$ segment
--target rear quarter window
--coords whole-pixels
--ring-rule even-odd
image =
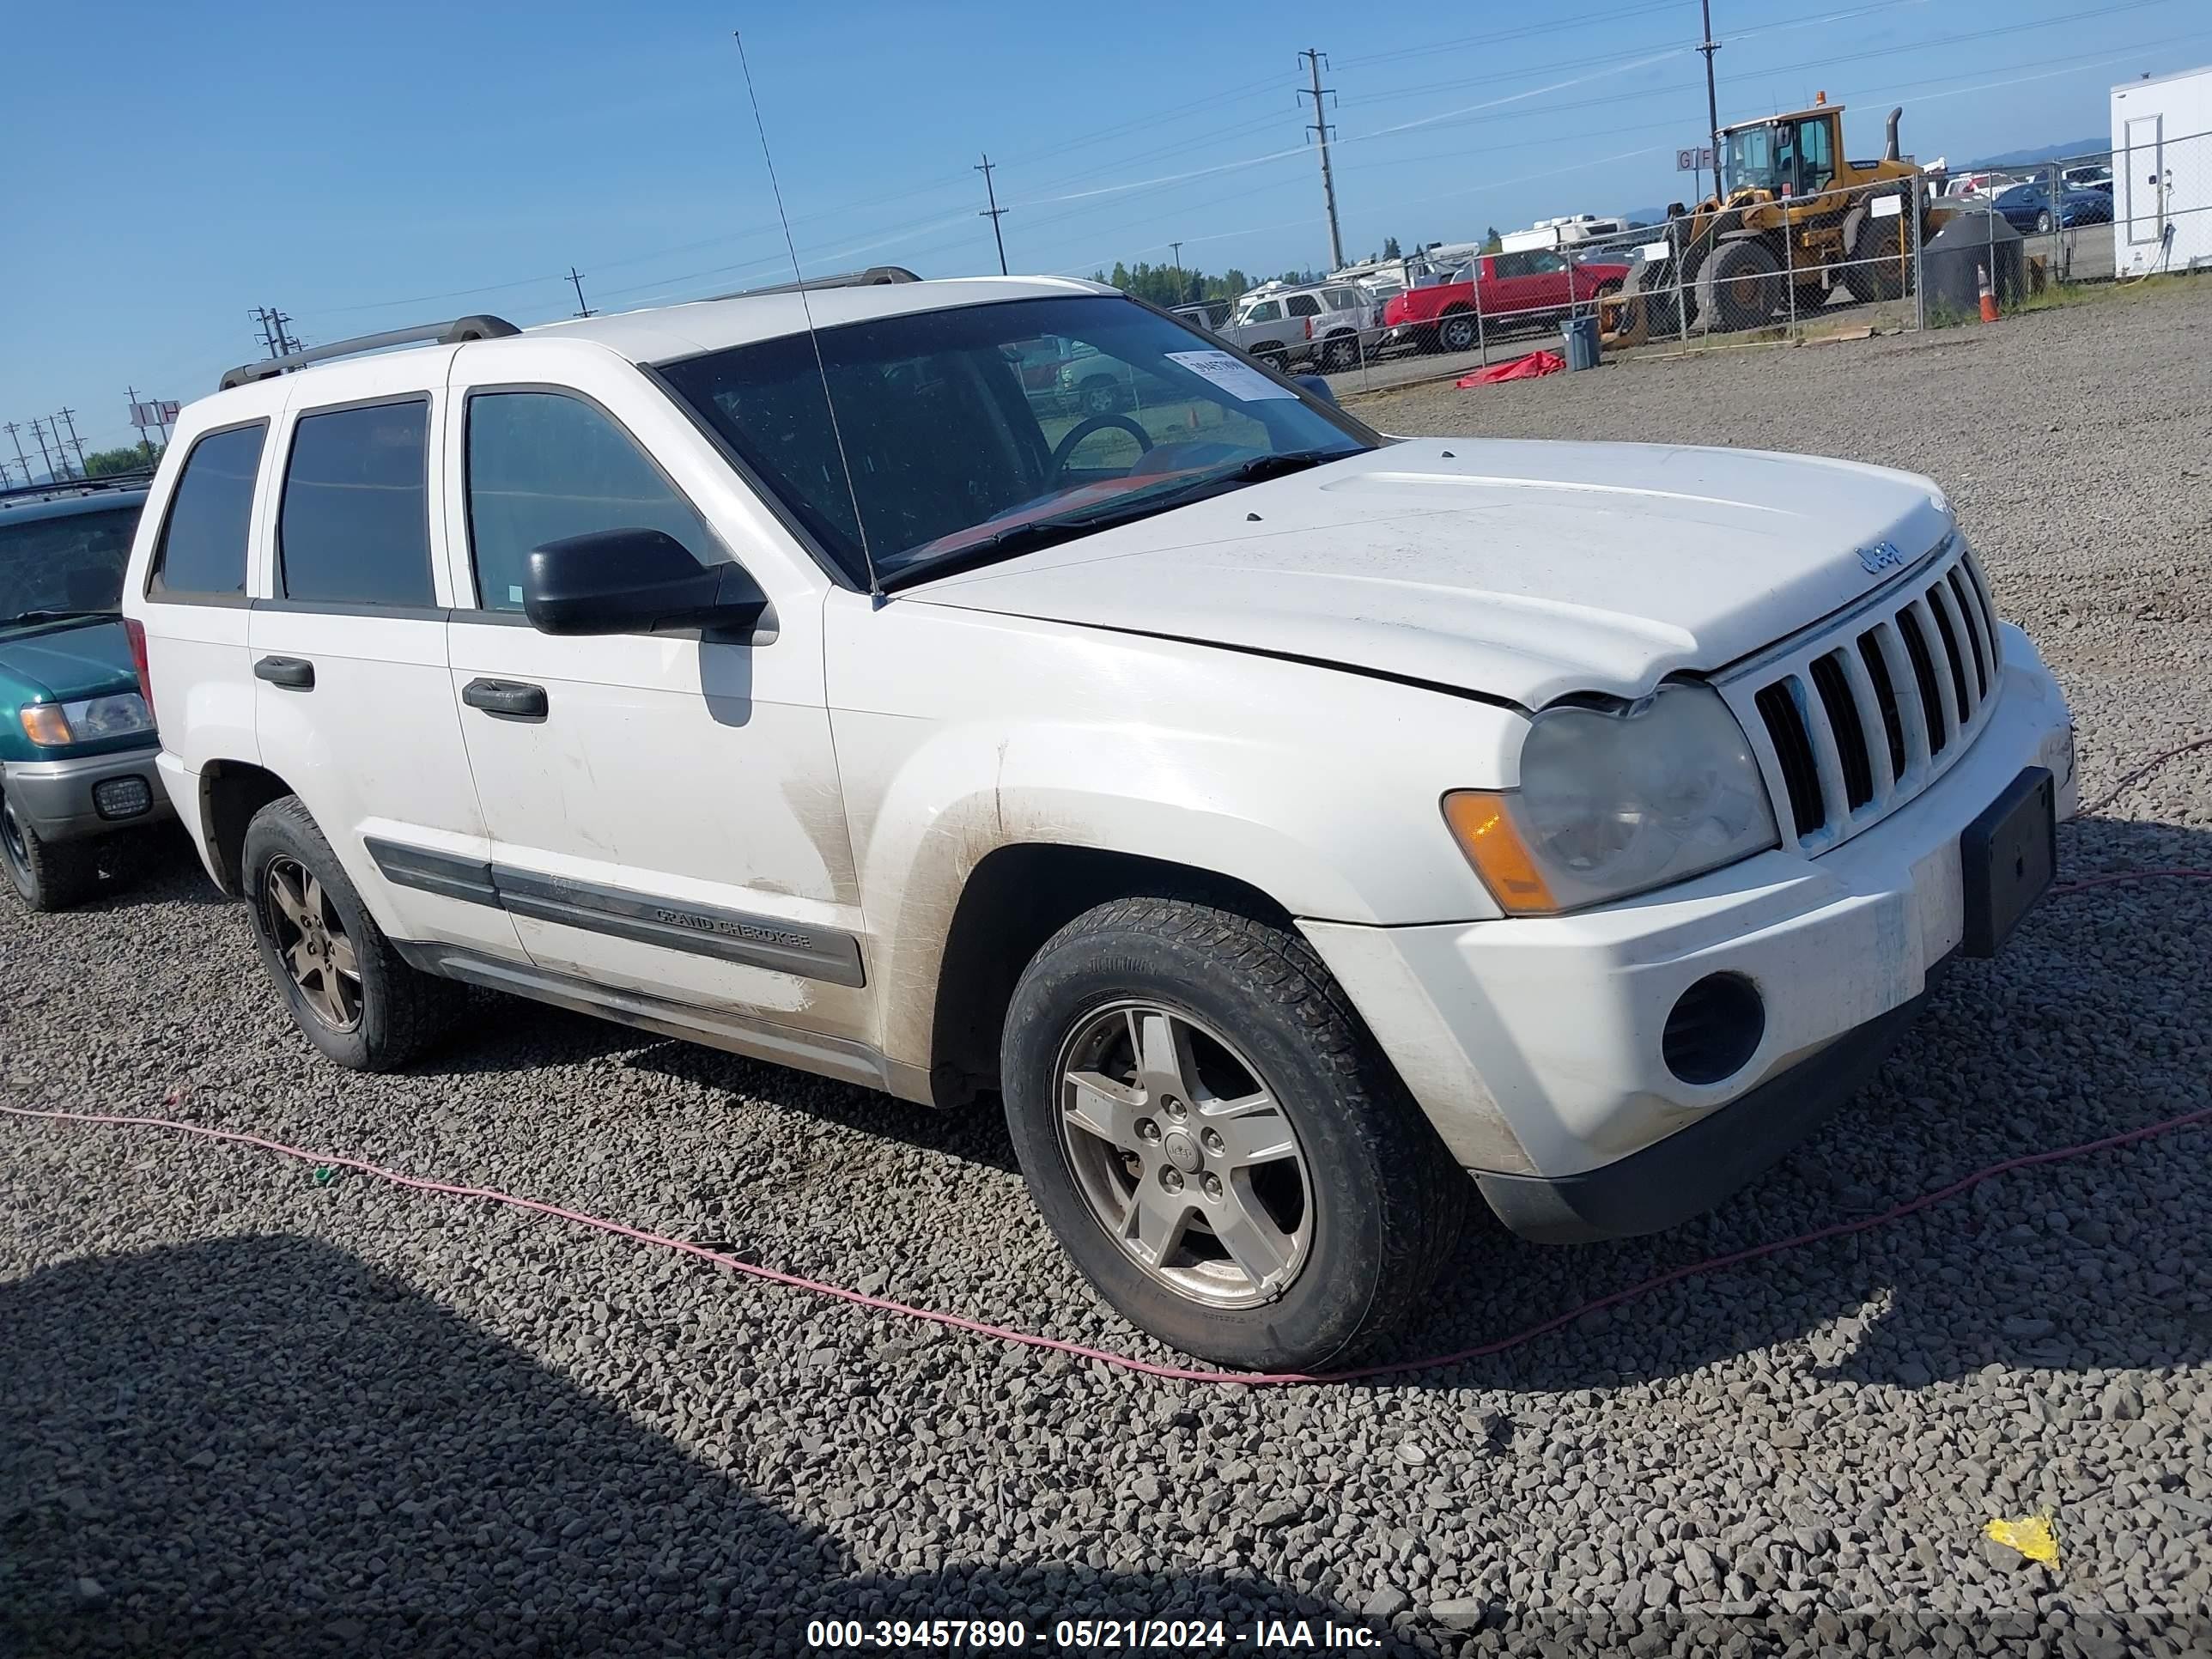
[[[256,479],[268,424],[261,422],[207,434],[197,441],[188,454],[169,505],[153,559],[149,592],[207,596],[244,596],[247,538]]]

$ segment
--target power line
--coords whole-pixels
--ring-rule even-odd
[[[989,206],[977,216],[988,217],[992,221],[994,238],[1002,276],[1009,274],[1000,222],[1008,210],[1000,208],[996,203],[992,177],[994,167],[986,152],[981,154],[981,164],[974,169],[983,175]]]
[[[1335,193],[1330,165],[1329,147],[1330,125],[1327,123],[1323,99],[1325,90],[1321,84],[1321,68],[1324,58],[1318,49],[1309,48],[1298,55],[1310,70],[1310,95],[1313,100],[1315,121],[1306,130],[1317,134],[1321,171],[1323,185],[1332,258],[1331,270],[1340,269],[1345,263]]]

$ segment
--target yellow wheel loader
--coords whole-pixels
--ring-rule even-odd
[[[1641,250],[1604,321],[1625,344],[1692,327],[1705,332],[1765,327],[1784,313],[1793,283],[1799,314],[1826,306],[1832,284],[1839,280],[1859,301],[1898,298],[1911,288],[1905,214],[1917,212],[1923,241],[1950,216],[1932,207],[1918,167],[1899,154],[1899,109],[1888,117],[1887,148],[1879,161],[1850,161],[1843,149],[1842,106],[1827,104],[1824,92],[1810,109],[1739,124],[1719,131],[1723,192],[1690,207],[1670,205],[1665,232]]]

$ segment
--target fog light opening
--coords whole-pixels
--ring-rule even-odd
[[[1668,1015],[1662,1035],[1662,1054],[1668,1070],[1684,1083],[1703,1085],[1721,1082],[1741,1070],[1759,1047],[1764,1033],[1764,1002],[1752,981],[1740,975],[1720,972],[1698,980],[1682,994]]]
[[[94,805],[100,817],[108,821],[133,817],[146,812],[152,804],[150,787],[144,779],[135,777],[119,777],[102,781],[94,786],[93,793]]]

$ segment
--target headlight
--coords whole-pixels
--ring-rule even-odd
[[[63,703],[27,705],[19,711],[19,720],[32,742],[45,747],[62,746],[154,730],[154,721],[142,695],[133,691]]]
[[[1778,830],[1765,783],[1741,727],[1717,693],[1700,685],[1673,684],[1621,713],[1562,706],[1536,715],[1523,742],[1517,791],[1456,791],[1443,798],[1444,816],[1465,853],[1503,908],[1513,915],[1554,914],[1630,895],[1682,879],[1778,845]]]

